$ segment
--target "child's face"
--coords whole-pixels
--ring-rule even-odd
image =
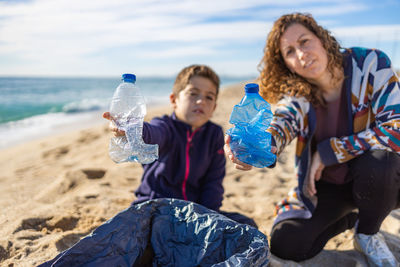
[[[185,88],[176,95],[173,92],[169,97],[176,115],[178,119],[192,126],[192,130],[195,130],[205,124],[211,117],[216,107],[217,88],[209,79],[199,76],[194,76],[189,81]]]

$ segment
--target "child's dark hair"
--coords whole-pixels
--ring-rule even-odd
[[[173,94],[178,95],[180,91],[184,90],[187,85],[192,77],[197,76],[203,77],[209,79],[216,87],[216,94],[218,95],[220,83],[220,80],[217,74],[209,67],[205,65],[191,65],[187,67],[186,67],[180,71],[176,78],[175,82],[173,86]]]

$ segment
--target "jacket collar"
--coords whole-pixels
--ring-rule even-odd
[[[177,118],[175,112],[172,112],[171,117],[179,126],[180,127],[184,128],[185,129],[190,131],[191,134],[192,130],[192,126],[182,121]],[[206,123],[199,128],[198,127],[197,132],[203,130],[206,126],[206,125],[210,123],[210,121],[207,121]]]

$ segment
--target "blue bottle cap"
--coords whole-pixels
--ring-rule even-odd
[[[136,80],[136,76],[134,74],[130,74],[126,73],[128,74],[124,74],[122,75],[122,79],[124,82],[128,82],[135,83]]]
[[[249,83],[245,85],[245,93],[258,93],[259,89],[259,85],[255,83]]]

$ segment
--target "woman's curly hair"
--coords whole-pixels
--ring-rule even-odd
[[[264,51],[264,55],[259,65],[260,73],[260,82],[261,88],[260,92],[263,97],[272,103],[275,103],[285,95],[296,96],[303,96],[314,105],[324,104],[321,90],[298,75],[291,72],[286,66],[280,51],[280,38],[289,26],[296,23],[301,24],[317,36],[320,40],[327,53],[328,59],[328,70],[332,73],[334,82],[338,82],[341,78],[334,69],[341,69],[343,58],[340,50],[340,46],[336,39],[331,35],[329,31],[318,25],[314,19],[310,14],[298,13],[292,13],[280,17],[274,24],[268,36]]]

